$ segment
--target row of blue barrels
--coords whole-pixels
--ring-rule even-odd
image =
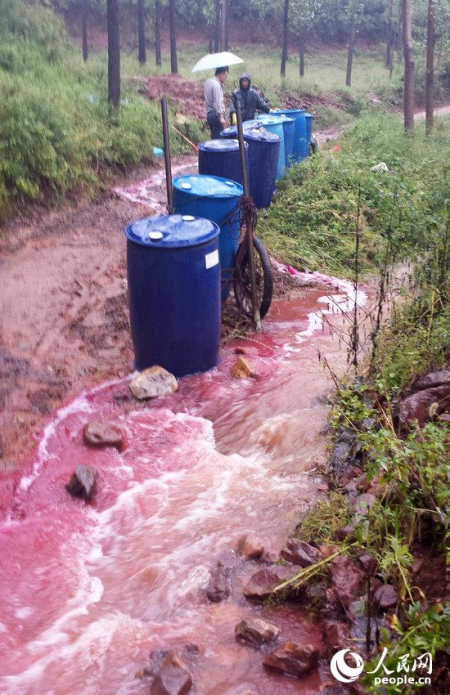
[[[274,191],[280,151],[280,137],[274,133],[268,132],[259,121],[250,121],[245,123],[244,134],[244,139],[248,146],[248,173],[250,194],[254,201],[257,208],[266,208],[270,206]],[[222,134],[223,138],[230,138],[235,144],[235,151],[234,156],[240,167],[239,148],[236,138],[237,134],[236,125],[224,130]],[[204,170],[199,160],[199,172],[204,174]]]
[[[301,109],[260,115],[257,120],[243,122],[243,126],[248,164],[250,193],[258,208],[266,208],[270,206],[277,179],[281,178],[286,168],[293,163],[300,161],[308,155],[311,136],[313,116]],[[199,173],[220,176],[225,176],[242,183],[241,166],[237,138],[237,127],[233,126],[221,132],[225,141],[213,140],[199,145]]]
[[[240,232],[240,202],[243,193],[242,186],[231,178],[229,167],[221,171],[228,174],[228,178],[204,175],[179,177],[173,181],[175,210],[179,214],[144,219],[129,225],[126,231],[131,333],[135,351],[135,367],[140,370],[156,364],[167,369],[178,377],[211,369],[219,363],[221,302],[228,296]],[[256,204],[261,188],[266,194],[259,201],[259,207],[269,207],[280,162],[281,136],[264,128],[260,124],[245,129],[245,139],[248,145],[250,179],[254,181]],[[240,164],[237,142],[224,147],[235,163],[234,177],[238,175]],[[290,162],[290,144],[283,127],[284,146],[283,166]],[[293,160],[300,153],[298,133],[302,134],[295,121]],[[273,175],[261,177],[261,173],[271,169]],[[209,147],[210,151],[221,151],[220,147]],[[221,288],[221,267],[225,282]]]

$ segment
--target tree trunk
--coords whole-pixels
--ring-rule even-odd
[[[221,48],[221,0],[215,0],[215,18],[214,41],[214,52],[220,52]]]
[[[155,0],[155,58],[157,66],[161,66],[162,61],[161,58],[161,0]]]
[[[221,30],[221,50],[226,52],[227,48],[227,38],[228,8],[228,0],[222,0],[222,8],[221,17],[222,21]]]
[[[402,0],[403,45],[404,53],[405,70],[404,75],[404,124],[407,131],[413,132],[414,128],[414,89],[415,67],[412,34],[412,28],[411,7],[410,0]]]
[[[169,20],[170,42],[171,66],[171,74],[175,75],[178,74],[177,50],[176,31],[176,0],[169,0]]]
[[[300,73],[300,77],[303,77],[305,73],[305,33],[304,28],[300,25],[299,32],[299,38],[298,42],[299,52]]]
[[[403,48],[402,29],[402,0],[398,0],[397,26],[396,27],[396,41],[394,41],[394,45],[396,49],[399,54],[399,58]]]
[[[286,74],[286,67],[288,56],[288,39],[289,17],[289,0],[284,0],[283,19],[282,47],[281,58],[281,62],[280,73],[283,78]]]
[[[88,15],[88,4],[87,0],[84,0],[82,10],[82,47],[83,59],[85,63],[88,59],[89,50],[88,43],[87,25]]]
[[[146,64],[146,47],[145,24],[145,0],[138,0],[137,9],[138,31],[138,58],[140,64]]]
[[[356,15],[358,3],[358,0],[353,0],[351,12],[350,27],[350,31],[348,53],[347,65],[346,78],[346,86],[351,87],[352,72],[353,58],[355,42],[356,32]]]
[[[108,100],[114,107],[118,107],[120,103],[121,84],[120,75],[120,46],[119,23],[119,17],[118,0],[107,0],[107,15],[108,37]]]
[[[434,106],[434,54],[435,32],[434,5],[433,0],[428,0],[427,40],[426,76],[426,132],[427,136],[431,135],[433,128]]]
[[[389,0],[388,11],[388,25],[386,47],[386,53],[385,66],[390,69],[391,63],[391,56],[393,40],[393,0]]]

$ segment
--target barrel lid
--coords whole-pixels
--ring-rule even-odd
[[[280,115],[270,114],[261,114],[258,116],[258,120],[262,122],[265,125],[282,125],[284,119],[283,118],[284,114]]]
[[[128,225],[125,232],[127,239],[143,246],[157,248],[175,248],[196,246],[215,239],[219,234],[219,227],[214,223],[208,220],[187,215],[167,215],[146,218],[138,220]]]
[[[262,127],[262,122],[256,119],[245,121],[244,120],[243,124],[243,131],[246,132],[246,131]],[[226,138],[233,137],[237,137],[237,126],[233,125],[226,128],[221,132],[221,136]]]
[[[227,139],[216,139],[207,141],[199,144],[198,149],[202,151],[217,152],[222,152],[226,151],[230,152],[239,150],[239,144],[237,139]],[[249,146],[245,143],[244,143],[245,147]]]
[[[243,196],[243,187],[238,183],[229,179],[218,177],[198,174],[200,175],[185,175],[173,179],[173,186],[177,189],[197,197],[221,197],[225,198],[239,196]]]
[[[280,142],[281,140],[280,136],[275,133],[269,132],[263,127],[261,128],[245,131],[244,136],[246,140],[255,141],[275,143]]]
[[[309,113],[310,112],[305,112],[305,118],[314,118],[313,114]]]
[[[283,109],[276,113],[287,115],[288,116],[297,114],[302,113],[306,113],[306,110],[303,108],[299,108],[295,109]]]

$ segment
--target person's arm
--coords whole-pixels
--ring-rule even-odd
[[[236,94],[234,91],[231,96],[230,111],[230,115],[232,116],[236,111]]]
[[[265,113],[269,113],[270,109],[270,108],[264,100],[260,97],[258,93],[255,92],[257,96],[257,107],[256,105],[257,110],[261,111]]]
[[[214,89],[214,96],[213,100],[214,104],[214,108],[222,127],[226,126],[224,115],[224,107],[223,90],[220,84],[217,82]]]

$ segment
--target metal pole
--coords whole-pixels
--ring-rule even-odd
[[[244,193],[245,198],[249,196],[249,192],[248,175],[246,163],[245,150],[245,143],[243,137],[243,129],[242,120],[241,107],[239,103],[239,99],[237,99],[236,107],[237,127],[237,131],[239,146],[240,157],[242,173],[242,177]]]
[[[167,104],[166,99],[162,97],[161,102],[161,107],[163,131],[164,153],[166,179],[167,199],[167,209],[170,215],[172,214],[174,209],[173,204],[173,194],[172,183],[171,164],[170,141]]]
[[[250,271],[252,291],[253,317],[256,331],[261,331],[261,320],[258,302],[256,282],[256,272],[254,254],[254,248],[253,235],[254,231],[253,224],[253,216],[248,215],[246,222],[246,234],[250,264]],[[243,136],[243,132],[241,108],[237,99],[236,108],[237,128],[242,174],[244,194],[245,198],[249,198],[249,192],[248,175],[245,154],[245,145]]]

